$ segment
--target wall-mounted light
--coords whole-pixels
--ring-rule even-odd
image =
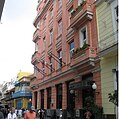
[[[96,85],[95,81],[93,81],[92,88],[95,92],[95,93],[99,94],[101,92],[96,92],[95,90],[97,89],[97,85]]]
[[[95,90],[97,89],[97,86],[95,82],[92,84],[92,89]]]

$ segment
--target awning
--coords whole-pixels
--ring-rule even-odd
[[[73,82],[69,84],[69,90],[74,90],[79,89],[90,88],[91,86],[91,81],[89,80],[85,80],[83,81],[77,82]]]

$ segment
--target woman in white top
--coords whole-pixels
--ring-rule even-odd
[[[13,110],[8,113],[8,118],[6,119],[17,119],[17,115],[16,114]]]

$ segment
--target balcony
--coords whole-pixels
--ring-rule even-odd
[[[33,42],[36,42],[39,38],[40,40],[40,30],[38,29],[37,28],[33,35]]]
[[[57,11],[57,15],[56,18],[58,22],[62,19],[62,7],[63,6],[59,7]]]
[[[17,91],[19,92],[14,92],[16,93],[12,94],[12,98],[16,98],[27,97],[32,97],[32,95],[31,91]]]
[[[68,10],[72,7],[73,3],[73,0],[69,0],[66,5],[67,10]]]
[[[99,51],[99,55],[98,53],[99,56],[103,56],[111,52],[114,52],[114,50],[117,54],[116,50],[118,50],[118,31],[117,31],[115,32],[114,32],[105,37],[104,39],[99,41],[99,49],[98,47]]]
[[[97,54],[96,49],[95,47],[91,47],[89,46],[84,49],[80,50],[76,53],[73,53],[73,56],[71,58],[71,66],[74,66],[78,64],[82,64],[81,65],[85,63],[86,62],[88,62],[93,63],[90,61],[95,61],[93,60],[96,56],[96,52]],[[76,52],[76,51],[75,50],[75,52]]]
[[[76,9],[72,11],[71,15],[70,24],[70,25],[73,29],[75,27],[76,28],[83,24],[83,23],[87,21],[92,20],[93,16],[93,9],[91,8],[93,8],[92,4],[87,2],[88,1],[83,1],[83,3],[76,8]]]
[[[32,56],[32,60],[31,63],[34,64],[38,63],[40,58],[40,54],[36,51]]]

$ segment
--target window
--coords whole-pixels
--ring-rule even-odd
[[[82,0],[78,0],[78,6],[84,1]]]
[[[45,65],[46,64],[42,63],[42,72],[44,78],[45,70]]]
[[[36,43],[35,46],[35,52],[39,51],[38,50],[38,43]]]
[[[44,51],[46,47],[46,38],[44,36],[43,40],[44,44]]]
[[[53,36],[53,30],[51,30],[50,33],[50,44],[52,44]]]
[[[62,0],[58,0],[59,4],[59,9],[62,5]]]
[[[69,11],[68,10],[69,14],[69,17],[68,15],[69,19],[68,22],[68,26],[70,26],[70,22],[71,14],[73,10],[73,7],[71,7]]]
[[[37,29],[40,29],[40,24],[41,26],[40,20],[37,25]]]
[[[60,50],[59,53],[59,68],[63,67],[62,66],[62,50]]]
[[[58,84],[60,85],[57,85],[56,89],[57,87],[57,109],[62,109],[62,84]]]
[[[50,11],[50,20],[53,16],[53,7]]]
[[[118,7],[119,6],[115,7],[115,18],[118,23]]]
[[[80,47],[81,47],[85,44],[83,43],[87,43],[86,33],[87,35],[86,31],[86,27],[85,27],[81,29],[79,34],[80,36],[79,35],[80,39]]]
[[[44,109],[44,90],[41,90],[41,109]]]
[[[49,58],[50,64],[50,72],[52,72],[52,57]]]
[[[45,30],[46,28],[46,18],[44,18],[43,21],[43,26]]]
[[[70,44],[70,57],[72,57],[74,52],[74,42],[73,40]]]
[[[114,86],[114,90],[117,90],[118,88],[118,70],[114,69],[112,69],[113,74]]]
[[[62,21],[61,19],[58,23],[58,35],[62,34]]]
[[[51,103],[51,88],[48,88],[47,91],[47,109],[50,109]]]

